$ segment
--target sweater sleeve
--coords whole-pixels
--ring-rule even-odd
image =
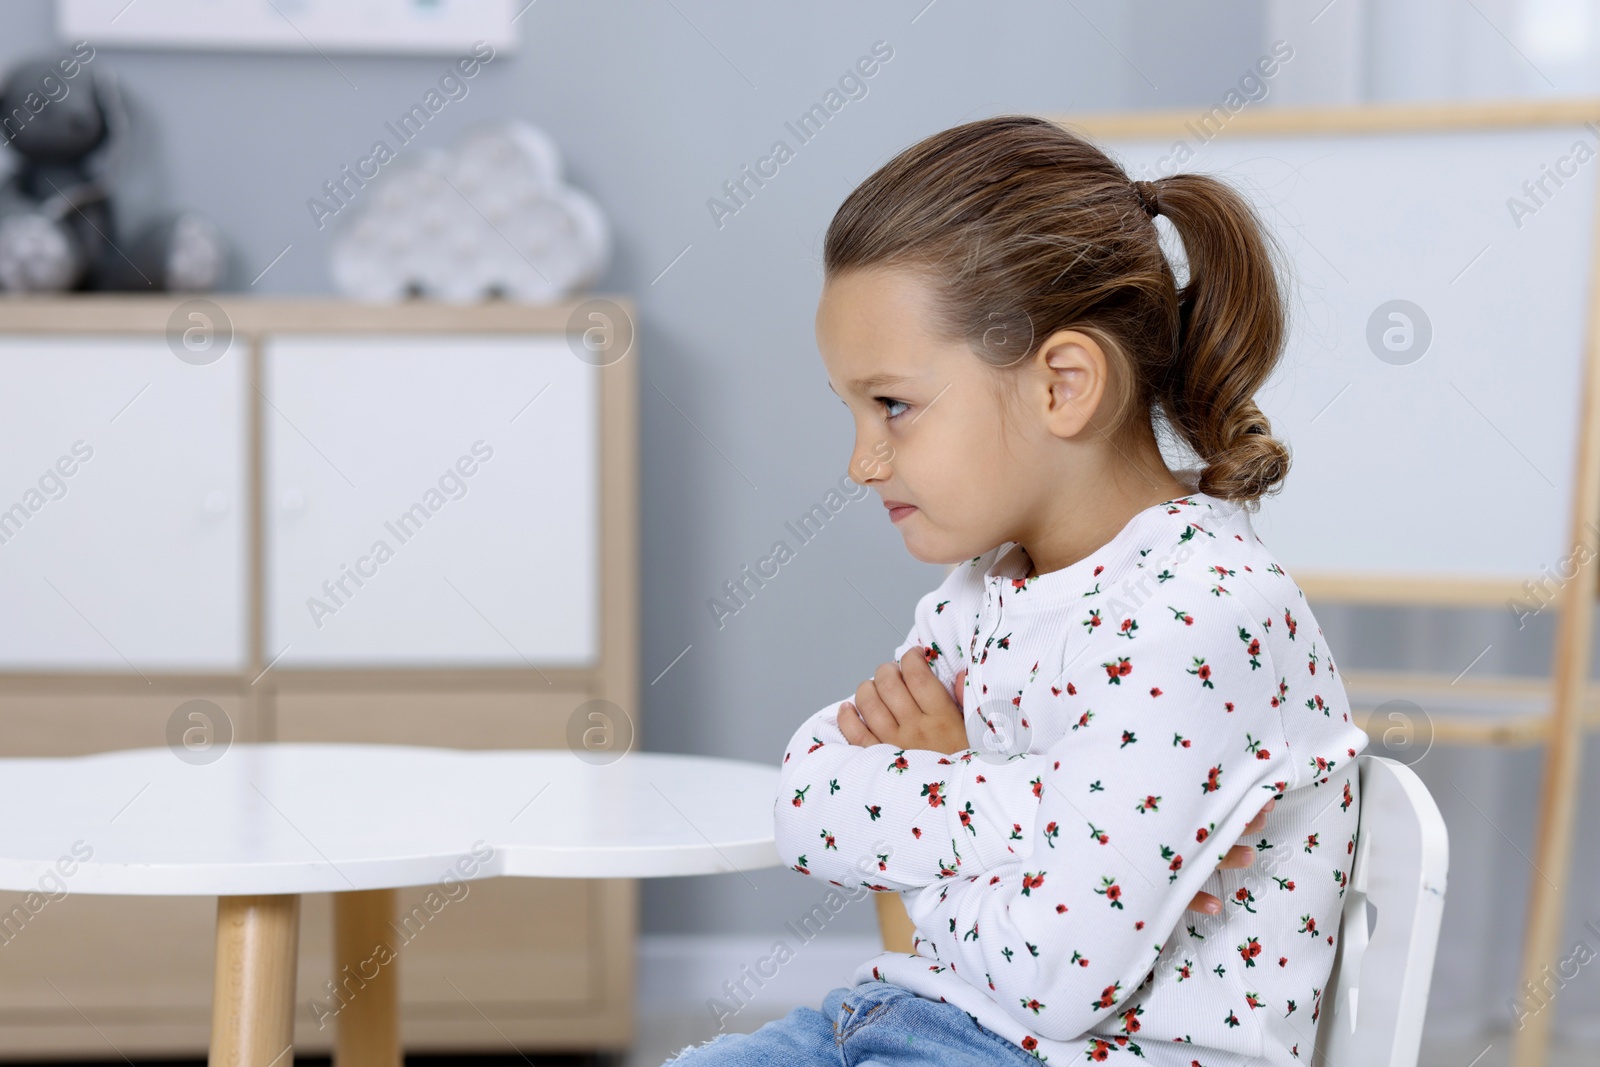
[[[861,747],[850,745],[836,725],[841,701],[832,702],[800,725],[786,747],[774,809],[777,846],[782,861],[800,873],[819,876],[842,886],[862,885],[877,891],[917,889],[1010,857],[1012,844],[1024,842],[1037,801],[1016,766],[1005,780],[1013,784],[1003,803],[988,775],[999,769],[970,750],[948,755],[930,750],[902,749],[887,743]],[[954,567],[939,587],[921,598],[914,613],[914,624],[894,658],[921,644],[937,678],[953,693],[955,675],[967,664],[962,636],[969,626],[973,575],[990,557],[984,556]]]
[[[1004,1010],[1042,1037],[1071,1040],[1113,1015],[1146,978],[1188,903],[1259,808],[1296,778],[1281,719],[1288,680],[1276,675],[1260,625],[1233,596],[1179,578],[1077,647],[1067,644],[1065,714],[1088,717],[1086,728],[1067,732],[1048,754],[1032,849],[976,878],[964,878],[907,895],[909,915],[941,958],[969,983],[985,985]],[[1248,906],[1248,901],[1228,900],[1223,907]]]

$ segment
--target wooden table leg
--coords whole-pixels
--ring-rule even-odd
[[[299,895],[218,896],[213,1007],[209,1067],[293,1067],[293,1021],[299,924]]]
[[[343,1003],[336,1018],[333,1067],[403,1067],[399,1027],[398,954],[392,945],[397,893],[392,889],[333,893],[334,917],[334,981]]]
[[[878,892],[873,894],[876,906],[881,940],[884,950],[891,952],[914,953],[915,927],[898,893],[888,892]]]

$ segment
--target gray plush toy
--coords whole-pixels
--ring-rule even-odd
[[[105,175],[104,156],[120,132],[122,111],[114,80],[108,73],[97,77],[86,69],[94,49],[82,42],[70,58],[26,60],[13,67],[0,87],[0,138],[20,159],[0,189],[0,290],[41,292],[79,290],[205,291],[216,287],[226,268],[227,248],[217,227],[199,214],[182,212],[161,217],[128,240],[119,234]]]

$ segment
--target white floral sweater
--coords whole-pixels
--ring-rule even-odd
[[[1131,1058],[1184,1065],[1309,1064],[1354,849],[1359,800],[1355,758],[1368,738],[1350,719],[1343,683],[1303,594],[1254,534],[1247,512],[1219,498],[1197,492],[1138,512],[1113,540],[1077,564],[1027,579],[1027,554],[1012,541],[957,567],[917,605],[914,625],[895,657],[919,645],[948,690],[966,667],[964,705],[970,749],[956,754],[848,744],[836,726],[839,701],[822,709],[797,729],[785,753],[775,806],[778,850],[793,870],[840,885],[899,892],[917,929],[914,954],[884,953],[861,964],[853,981],[886,981],[952,1004],[1044,1062]],[[1215,867],[1265,801],[1277,796],[1250,868],[1221,871]],[[1184,910],[1202,888],[1225,900],[1217,917]]]

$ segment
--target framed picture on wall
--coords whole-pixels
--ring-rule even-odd
[[[97,45],[160,48],[429,54],[462,52],[481,40],[501,51],[514,50],[517,40],[516,20],[532,0],[143,0],[57,0],[58,29],[64,40],[87,40]]]

